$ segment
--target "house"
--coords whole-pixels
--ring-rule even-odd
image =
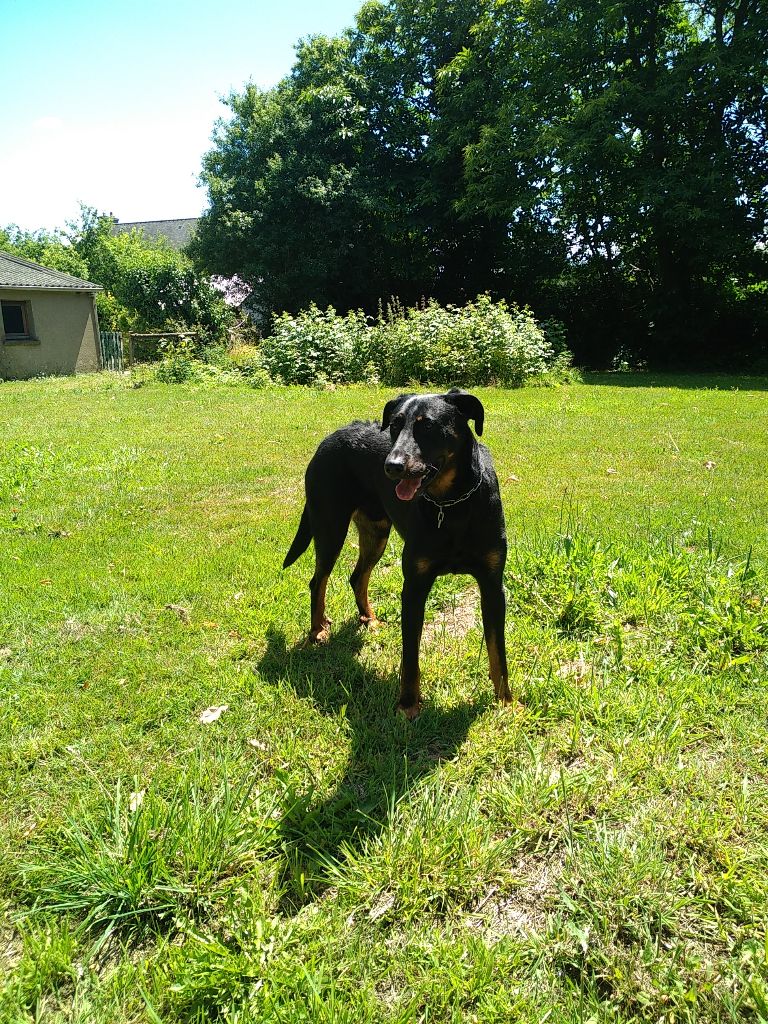
[[[189,244],[196,228],[199,217],[170,220],[162,220],[139,222],[128,222],[122,223],[115,219],[112,228],[112,234],[116,235],[136,231],[140,232],[148,241],[154,241],[162,237],[166,240],[173,249],[182,250]]]
[[[0,325],[0,379],[21,379],[40,375],[69,374],[93,371],[100,369],[99,327],[95,303],[95,294],[102,290],[101,286],[20,258],[7,252],[0,252],[0,303],[2,314]]]

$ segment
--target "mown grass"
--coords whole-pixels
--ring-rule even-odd
[[[605,376],[560,389],[481,390],[510,532],[508,644],[518,708],[500,709],[493,704],[472,585],[464,578],[441,579],[431,598],[423,650],[425,712],[412,724],[394,715],[399,653],[399,547],[392,541],[372,582],[373,601],[388,624],[372,635],[357,631],[347,576],[355,557],[349,545],[329,592],[335,636],[322,650],[299,649],[308,620],[309,557],[284,574],[278,569],[299,517],[303,468],[321,435],[352,418],[377,416],[390,393],[366,387],[331,392],[147,385],[107,376],[0,385],[0,900],[0,1020],[11,1022],[366,1021],[712,1021],[768,1019],[768,740],[768,576],[766,562],[768,404],[761,380]],[[198,721],[205,707],[229,706],[211,725]]]

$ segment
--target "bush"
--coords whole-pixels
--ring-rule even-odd
[[[138,329],[139,317],[138,313],[123,306],[111,292],[106,290],[97,294],[96,301],[100,329],[106,331],[130,332]]]
[[[175,341],[162,341],[159,346],[163,354],[156,370],[156,376],[159,381],[166,383],[182,383],[191,380],[195,374],[195,356],[194,347],[188,339],[184,338]]]
[[[377,380],[387,385],[404,386],[411,382],[471,386],[494,383],[512,387],[520,386],[527,381],[566,374],[571,355],[565,350],[563,326],[553,322],[544,327],[538,324],[530,310],[493,302],[486,294],[463,307],[441,306],[434,302],[402,312],[398,307],[372,326],[360,310],[339,317],[331,306],[324,312],[313,306],[295,316],[285,313],[275,317],[273,334],[263,341],[263,359],[270,376],[287,384],[348,383]]]
[[[113,236],[109,234],[110,226],[106,226],[95,231],[89,254],[92,277],[106,288],[113,301],[102,305],[109,317],[129,316],[136,328],[146,331],[192,330],[208,345],[223,338],[233,314],[220,295],[203,276],[198,273],[188,256],[172,248],[165,239],[149,241],[138,231]]]
[[[228,360],[230,365],[243,376],[254,386],[266,386],[271,382],[267,369],[265,368],[263,354],[256,345],[238,344],[228,351]]]
[[[424,309],[408,309],[404,316],[381,325],[382,379],[391,385],[406,385],[410,380],[444,385],[459,384],[466,386],[494,383],[510,386],[521,386],[528,378],[544,374],[554,357],[554,351],[530,310],[507,306],[504,301],[495,303],[485,294],[463,307],[448,306],[444,308],[431,301]]]
[[[134,375],[143,382],[153,379],[163,383],[190,383],[206,385],[246,385],[256,389],[270,386],[271,380],[263,365],[260,352],[252,346],[241,346],[228,353],[222,347],[203,350],[204,359],[199,357],[192,342],[187,337],[174,340],[165,340],[160,342],[161,360],[154,365],[142,364]]]
[[[314,304],[294,317],[286,312],[274,317],[272,335],[264,341],[263,350],[265,368],[271,377],[286,384],[345,383],[358,382],[365,379],[370,359],[371,329],[362,311],[352,311],[341,317],[330,305],[324,312]]]

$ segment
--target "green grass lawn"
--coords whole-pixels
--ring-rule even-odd
[[[765,379],[604,376],[556,389],[479,390],[505,503],[509,535],[507,644],[517,708],[493,704],[472,580],[443,578],[432,593],[422,651],[424,713],[412,724],[395,715],[399,653],[399,542],[393,539],[372,581],[372,601],[387,625],[371,635],[357,629],[348,577],[355,555],[350,539],[328,591],[334,638],[319,650],[297,647],[308,627],[309,554],[285,573],[279,569],[301,513],[303,469],[322,435],[352,419],[378,417],[390,392],[373,388],[322,391],[145,384],[104,376],[0,385],[0,1020],[4,1022],[295,1022],[720,1021],[768,1020],[768,494],[768,397]],[[199,715],[221,704],[228,708],[207,725]]]

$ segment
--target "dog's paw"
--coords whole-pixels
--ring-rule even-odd
[[[384,623],[375,616],[369,617],[371,616],[359,615],[359,623],[370,631],[374,632],[384,627]]]
[[[494,691],[496,698],[501,704],[508,705],[516,703],[510,689],[506,678],[493,679],[493,676],[490,676],[494,686]]]
[[[505,712],[516,714],[522,714],[525,710],[525,706],[517,699],[510,694],[499,697],[497,701],[498,706],[504,709]]]
[[[417,718],[421,710],[421,705],[419,703],[406,707],[401,704],[398,704],[397,709],[398,714],[402,715],[406,720],[411,721]]]
[[[310,632],[301,646],[305,648],[316,645],[322,645],[327,643],[330,638],[330,630],[328,626],[324,626],[317,630]]]

